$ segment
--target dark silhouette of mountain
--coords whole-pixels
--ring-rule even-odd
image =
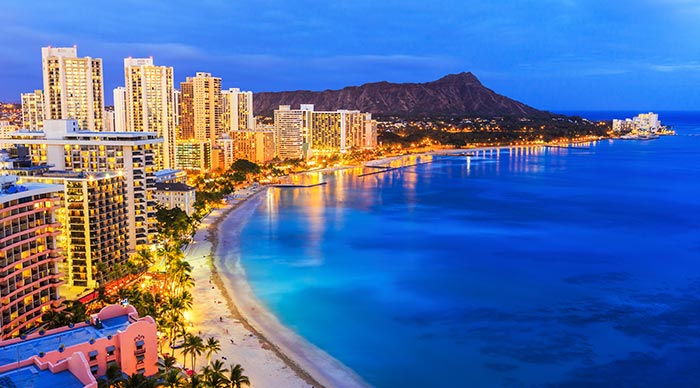
[[[291,105],[294,110],[301,104],[314,104],[316,110],[354,109],[380,116],[429,117],[443,116],[480,117],[552,117],[551,113],[539,110],[499,94],[487,88],[470,72],[457,74],[451,74],[432,82],[424,83],[390,83],[386,81],[347,87],[340,90],[268,92],[255,93],[254,98],[255,115],[270,115],[280,105]]]

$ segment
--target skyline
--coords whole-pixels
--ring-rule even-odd
[[[140,3],[132,0],[106,5],[83,1],[71,2],[80,13],[65,11],[66,5],[42,1],[29,3],[9,0],[0,16],[0,42],[8,53],[0,59],[0,100],[19,102],[20,94],[41,88],[41,47],[78,46],[78,55],[103,59],[105,103],[112,105],[111,89],[124,85],[123,58],[152,56],[156,65],[174,66],[175,86],[197,72],[207,72],[222,79],[222,86],[257,92],[265,91],[338,89],[370,82],[429,82],[450,73],[471,71],[490,89],[534,107],[549,110],[693,110],[699,105],[700,62],[693,56],[700,48],[700,27],[695,22],[700,14],[700,6],[689,0],[625,1],[610,4],[600,1],[530,1],[526,6],[514,1],[486,4],[443,1],[433,4],[392,1],[376,4],[360,0],[349,4],[329,4],[316,1],[304,1],[293,4],[271,0],[232,4],[206,0],[193,9],[184,1]],[[85,14],[94,15],[90,20],[80,17]]]

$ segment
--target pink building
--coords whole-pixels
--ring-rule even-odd
[[[34,386],[79,387],[97,388],[96,378],[105,374],[107,367],[112,364],[117,364],[126,375],[140,373],[149,376],[157,373],[157,334],[155,321],[150,317],[139,318],[134,306],[109,305],[93,316],[89,322],[33,334],[24,339],[20,338],[0,342],[0,387],[5,379],[9,379],[17,386],[24,386],[22,376],[45,379],[46,385],[34,382]]]
[[[62,186],[36,183],[16,184],[17,176],[0,176],[0,340],[17,336],[38,324],[44,312],[51,310],[60,310],[62,299],[59,295],[58,288],[64,282],[56,264],[63,259],[56,243],[56,237],[60,232],[59,225],[54,214],[59,207],[59,192],[63,191]]]

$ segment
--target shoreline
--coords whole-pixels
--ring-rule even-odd
[[[196,307],[213,303],[210,308],[204,307],[190,318],[191,328],[204,338],[211,336],[219,339],[222,349],[213,359],[219,358],[236,363],[240,363],[254,386],[314,387],[312,388],[344,386],[369,387],[367,383],[353,371],[285,326],[256,299],[240,263],[240,231],[248,218],[257,207],[270,188],[263,187],[234,204],[214,210],[203,221],[195,236],[195,243],[187,247],[186,258],[194,267],[195,287],[193,294]]]
[[[197,304],[201,301],[209,302],[215,297],[215,311],[210,310],[193,319],[191,325],[203,336],[222,337],[222,329],[230,339],[230,344],[220,339],[222,350],[215,358],[229,359],[242,365],[254,386],[321,387],[349,386],[366,387],[371,386],[355,372],[287,327],[258,300],[249,283],[240,261],[240,230],[272,186],[263,186],[234,203],[214,210],[205,218],[197,231],[194,239],[197,243],[187,247],[186,256],[195,269],[205,270],[195,275],[196,288],[193,295]],[[386,157],[348,166],[334,167],[296,173],[292,175],[327,173],[347,169],[380,165],[407,158],[524,147],[547,146],[542,144],[495,146],[442,149]],[[250,345],[250,338],[258,342],[245,353],[241,347]],[[203,281],[208,276],[209,284]],[[212,313],[218,310],[222,315]],[[397,168],[409,167],[402,165]],[[246,345],[239,345],[241,341]]]

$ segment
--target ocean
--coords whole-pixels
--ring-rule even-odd
[[[576,148],[537,148],[504,150],[472,157],[441,156],[418,159],[425,164],[362,177],[359,170],[336,171],[319,177],[327,185],[297,189],[270,189],[241,231],[241,261],[255,294],[281,322],[358,373],[375,387],[640,386],[700,386],[700,118],[700,113],[660,112],[662,122],[673,125],[679,135],[650,141],[603,141]],[[631,117],[634,112],[580,112],[583,117],[602,119]]]

